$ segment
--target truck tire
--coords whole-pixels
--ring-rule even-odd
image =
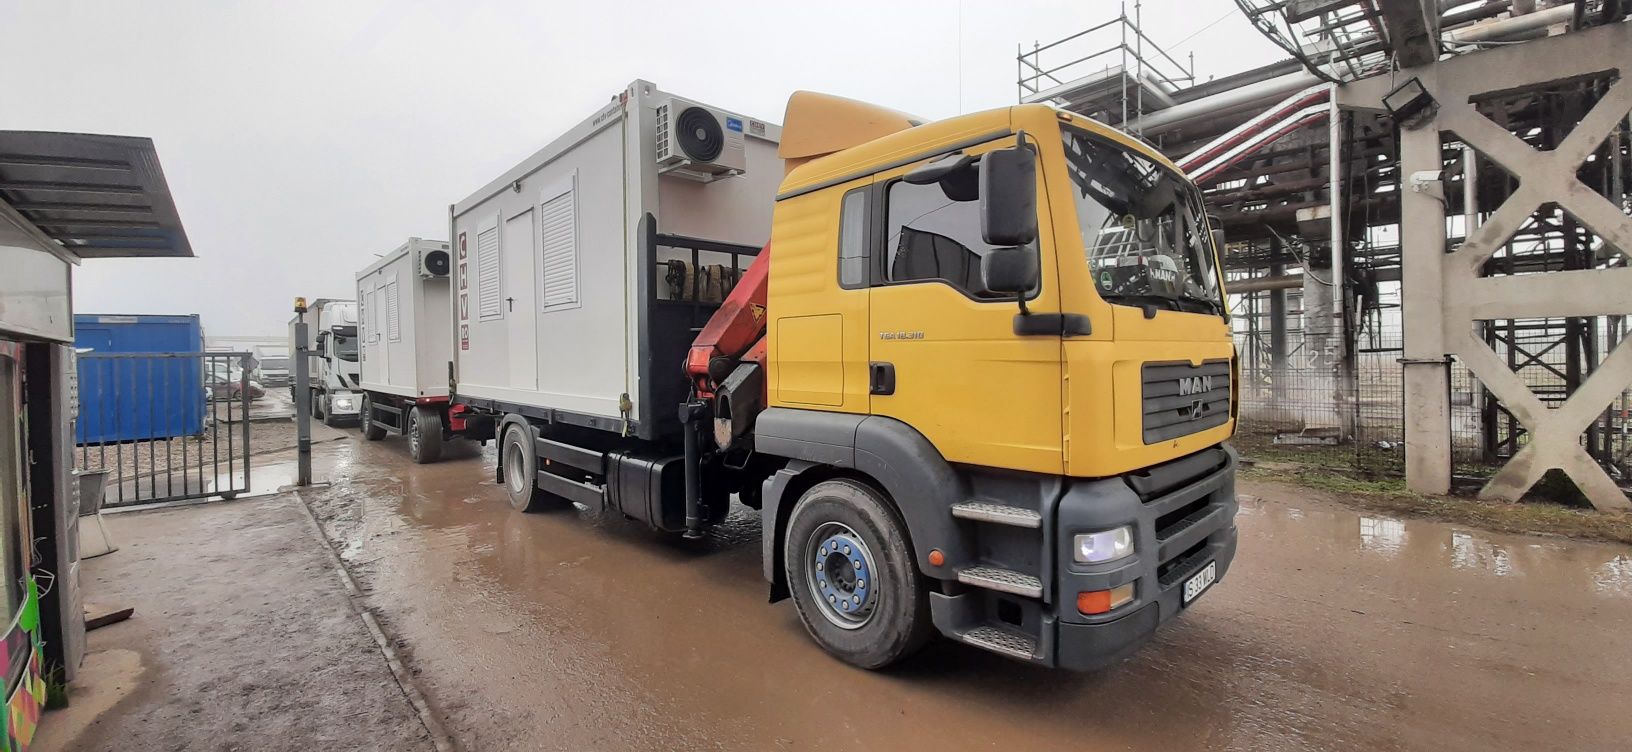
[[[365,393],[362,398],[359,420],[359,427],[365,439],[369,441],[377,441],[383,439],[386,433],[384,427],[376,425],[373,419],[371,396]]]
[[[443,436],[442,420],[437,410],[425,406],[416,406],[408,412],[408,434],[410,454],[416,464],[426,464],[438,461],[442,452]]]
[[[559,498],[538,489],[536,483],[537,459],[530,433],[524,426],[510,425],[504,432],[499,448],[502,468],[502,481],[512,507],[520,511],[529,513],[543,511],[559,505]]]
[[[313,390],[310,392],[309,407],[312,416],[321,419],[325,417],[325,413],[323,401],[317,391]]]
[[[883,668],[921,649],[933,635],[927,590],[916,566],[905,524],[880,491],[856,480],[838,479],[818,483],[802,495],[791,513],[783,543],[786,580],[800,617],[810,635],[824,650],[848,663],[866,669]]]

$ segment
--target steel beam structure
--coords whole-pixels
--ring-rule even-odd
[[[1393,82],[1415,75],[1437,102],[1438,112],[1424,124],[1401,132],[1401,171],[1409,188],[1402,192],[1402,251],[1405,268],[1407,483],[1416,492],[1442,493],[1449,489],[1448,416],[1450,400],[1441,360],[1450,355],[1465,365],[1527,431],[1529,439],[1483,487],[1481,497],[1517,500],[1550,469],[1562,469],[1598,509],[1632,509],[1626,495],[1580,442],[1583,433],[1632,382],[1632,349],[1623,342],[1610,351],[1564,401],[1550,409],[1477,332],[1480,321],[1550,317],[1620,316],[1632,313],[1632,270],[1614,267],[1539,272],[1521,277],[1486,278],[1487,261],[1519,233],[1543,205],[1555,205],[1612,249],[1632,260],[1632,220],[1617,203],[1580,181],[1577,171],[1632,111],[1632,58],[1604,53],[1632,49],[1632,25],[1616,24],[1470,53],[1348,85],[1339,90],[1340,104],[1377,108]],[[1606,76],[1615,81],[1554,149],[1540,151],[1482,113],[1469,101],[1487,93],[1538,90],[1562,82]],[[1517,187],[1451,254],[1446,252],[1441,140],[1448,135],[1519,179]]]

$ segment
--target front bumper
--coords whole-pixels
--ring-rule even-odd
[[[1226,575],[1237,546],[1235,479],[1237,456],[1226,444],[1118,478],[1070,482],[1052,501],[1042,500],[1040,529],[1031,535],[981,526],[969,531],[982,566],[998,566],[1036,576],[1042,592],[1036,599],[980,588],[950,587],[951,592],[931,594],[933,620],[944,634],[990,649],[994,630],[1016,640],[1013,644],[1030,643],[1030,650],[997,650],[1045,666],[1087,671],[1105,667],[1131,654],[1152,637],[1160,627],[1192,605],[1183,603],[1183,584],[1210,563],[1216,566],[1214,585],[1196,597],[1203,600]],[[1125,526],[1133,527],[1135,553],[1114,562],[1086,565],[1072,560],[1073,536]],[[1101,615],[1083,615],[1075,605],[1080,592],[1111,590],[1130,583],[1135,587],[1133,600]]]
[[[1192,569],[1187,569],[1155,597],[1117,609],[1110,620],[1087,623],[1060,620],[1057,624],[1056,651],[1057,667],[1080,671],[1097,670],[1113,664],[1132,654],[1153,637],[1159,628],[1178,615],[1188,606],[1182,603],[1183,582],[1195,574],[1209,561],[1218,563],[1218,581],[1222,579],[1235,553],[1238,538],[1236,528],[1232,525],[1209,541],[1204,558]],[[1206,591],[1196,598],[1206,598]]]

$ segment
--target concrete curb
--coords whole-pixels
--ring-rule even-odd
[[[400,689],[415,711],[438,752],[459,752],[460,747],[437,718],[410,671],[403,664],[374,614],[360,602],[366,596],[334,549],[332,541],[328,538],[305,496],[298,489],[293,492],[329,560],[339,576],[349,595],[348,602],[367,627],[383,656]]]

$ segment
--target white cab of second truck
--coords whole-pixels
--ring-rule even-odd
[[[457,401],[499,413],[524,413],[599,427],[638,424],[644,416],[641,376],[652,366],[680,370],[691,333],[655,349],[642,324],[649,294],[666,279],[653,265],[695,258],[691,250],[647,247],[656,232],[751,247],[750,254],[683,262],[734,280],[769,237],[774,198],[784,172],[777,153],[781,126],[668,94],[639,79],[575,127],[449,209],[454,258],[452,320]],[[695,274],[682,266],[677,273],[685,280]]]
[[[306,313],[308,365],[312,415],[329,425],[346,424],[356,421],[360,406],[358,390],[359,372],[358,321],[356,301],[320,298],[310,304]],[[299,316],[290,320],[290,341],[292,352],[296,343],[295,328]]]
[[[361,390],[413,399],[447,397],[453,342],[451,332],[448,242],[412,238],[356,275],[361,337]]]

